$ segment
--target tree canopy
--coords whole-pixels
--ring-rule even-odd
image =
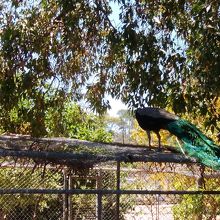
[[[220,66],[220,25],[219,18],[220,4],[218,0],[167,0],[145,1],[108,0],[104,1],[96,0],[70,0],[66,1],[58,0],[51,1],[43,0],[34,1],[28,0],[2,0],[0,4],[0,121],[6,131],[11,125],[12,113],[16,111],[19,118],[30,123],[32,127],[36,127],[40,130],[45,126],[46,114],[49,108],[59,112],[65,100],[76,101],[84,99],[90,103],[92,109],[100,113],[104,112],[109,106],[108,96],[120,99],[132,109],[142,105],[165,107],[171,108],[175,113],[191,112],[205,116],[208,126],[212,125],[217,129],[219,120]],[[117,9],[119,13],[117,19],[117,14],[113,12]]]

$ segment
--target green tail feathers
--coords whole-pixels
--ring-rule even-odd
[[[168,124],[167,126],[167,130],[171,133],[178,137],[182,142],[183,143],[182,147],[183,149],[188,155],[196,158],[203,164],[217,170],[220,170],[220,147],[217,145],[210,139],[206,136],[195,126],[187,121],[183,119],[179,119]]]

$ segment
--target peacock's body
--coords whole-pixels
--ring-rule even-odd
[[[159,130],[162,129],[168,130],[169,132],[177,137],[181,140],[182,144],[182,148],[184,152],[191,156],[196,158],[203,164],[218,170],[220,169],[220,147],[217,145],[210,139],[206,136],[195,126],[189,122],[174,115],[162,109],[156,108],[143,108],[136,111],[136,117],[140,126],[145,130],[151,130],[159,133]],[[160,141],[159,144],[160,146]]]

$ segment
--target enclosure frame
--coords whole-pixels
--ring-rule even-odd
[[[115,206],[116,216],[115,220],[120,220],[120,212],[121,196],[124,195],[220,195],[220,190],[205,190],[202,186],[205,175],[204,170],[204,166],[199,164],[194,160],[176,152],[172,152],[172,148],[164,148],[164,151],[160,152],[154,149],[147,149],[149,155],[143,155],[141,154],[147,150],[141,146],[142,147],[137,148],[137,152],[133,157],[129,154],[135,153],[135,146],[116,144],[108,144],[88,142],[87,141],[59,139],[53,140],[55,139],[41,139],[36,143],[45,145],[48,141],[56,146],[63,142],[76,145],[76,142],[84,145],[93,147],[99,145],[105,148],[106,146],[112,148],[116,147],[114,155],[97,155],[95,158],[92,154],[90,159],[87,154],[83,153],[77,159],[78,153],[74,153],[39,151],[21,148],[25,148],[23,144],[26,140],[30,141],[29,136],[27,139],[17,138],[22,142],[18,144],[17,139],[9,137],[0,137],[0,145],[4,146],[0,150],[0,159],[3,159],[0,169],[3,169],[8,166],[29,166],[27,162],[29,159],[34,160],[37,158],[41,160],[40,164],[44,164],[46,170],[48,165],[52,167],[57,164],[62,165],[63,179],[63,189],[51,189],[15,188],[0,188],[0,195],[35,195],[39,194],[46,195],[62,195],[63,199],[63,215],[62,220],[69,220],[73,219],[72,201],[71,196],[76,195],[96,195],[97,220],[103,220],[103,197],[107,195],[114,195],[116,198],[116,204]],[[145,163],[152,162],[160,164],[163,163],[190,164],[201,167],[197,180],[198,190],[150,190],[128,189],[121,189],[121,163],[125,163],[147,162]],[[115,189],[103,189],[97,178],[97,185],[96,189],[73,189],[72,177],[67,174],[66,170],[77,164],[78,165],[81,160],[84,170],[87,164],[89,168],[93,169],[95,164],[103,164],[115,161],[116,165],[115,169],[111,170],[115,172],[116,181],[115,179]],[[8,165],[3,161],[8,158],[14,159],[16,158],[24,162],[23,164],[18,163],[15,160],[13,164]],[[215,173],[215,178],[219,178],[220,172]],[[61,157],[66,154],[65,160]],[[34,170],[33,163],[30,167]],[[83,160],[87,157],[87,161]],[[97,158],[101,159],[96,161]]]

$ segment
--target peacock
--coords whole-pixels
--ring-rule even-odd
[[[160,108],[145,107],[147,108],[138,108],[135,113],[135,115],[140,127],[146,131],[148,135],[149,139],[149,146],[151,140],[150,135],[150,131],[154,131],[157,135],[159,143],[159,151],[161,148],[161,140],[159,132],[161,129],[168,130],[172,134],[176,136],[182,143],[181,147],[184,152],[190,156],[195,158],[201,163],[214,169],[219,170],[220,168],[220,147],[217,145],[209,138],[200,131],[197,127],[186,120],[179,117]]]

